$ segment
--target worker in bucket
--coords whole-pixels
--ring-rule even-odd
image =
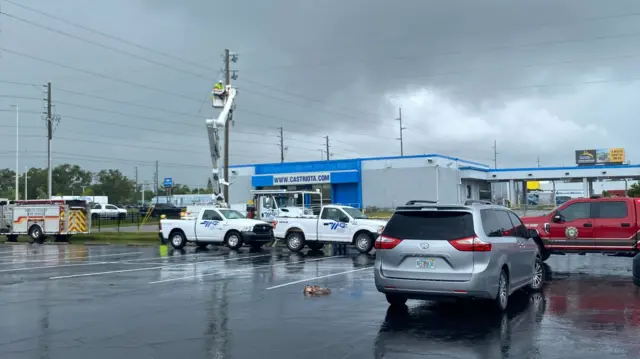
[[[222,82],[223,81],[219,81],[214,85],[213,90],[213,95],[220,97],[224,94],[224,86]]]

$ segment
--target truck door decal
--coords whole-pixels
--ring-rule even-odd
[[[566,228],[565,233],[566,238],[571,240],[575,240],[579,235],[578,230],[576,227],[570,226]]]
[[[218,221],[205,220],[204,222],[205,228],[214,228],[220,222]]]
[[[347,225],[346,223],[338,222],[332,222],[330,225],[330,229],[332,230],[336,230],[340,231],[346,229]]]

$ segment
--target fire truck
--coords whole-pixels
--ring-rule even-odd
[[[42,243],[49,236],[55,236],[56,241],[66,241],[71,235],[90,233],[91,221],[89,202],[82,200],[25,200],[23,201],[0,201],[0,234],[7,236],[8,241],[15,242],[22,235],[28,235],[34,243]]]

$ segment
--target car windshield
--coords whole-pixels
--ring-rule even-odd
[[[235,210],[219,210],[220,212],[225,218],[230,219],[238,219],[245,218],[247,217],[240,212]]]
[[[368,219],[368,216],[359,211],[358,209],[350,207],[342,207],[343,212],[344,211],[350,216],[355,219]]]

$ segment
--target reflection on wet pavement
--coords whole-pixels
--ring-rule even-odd
[[[392,308],[375,289],[370,268],[374,256],[351,253],[346,256],[331,256],[320,251],[297,253],[276,249],[230,251],[225,248],[172,250],[166,247],[152,248],[60,246],[0,246],[0,358],[78,359],[93,358],[258,358],[554,358],[640,358],[640,290],[632,284],[629,271],[631,259],[596,255],[552,256],[547,263],[549,281],[541,293],[517,293],[512,299],[507,313],[500,316],[483,303],[437,304],[410,300],[408,307]],[[330,287],[331,295],[305,298],[302,289],[307,283]]]

